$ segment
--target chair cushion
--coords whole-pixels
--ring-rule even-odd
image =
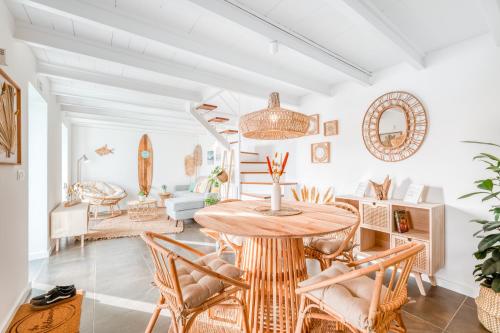
[[[199,306],[208,299],[229,286],[229,285],[211,276],[208,276],[201,272],[195,270],[180,263],[176,265],[179,282],[186,307],[191,308]],[[238,279],[242,276],[243,272],[237,268],[218,257],[216,253],[214,253],[198,258],[193,262],[203,267],[210,269],[227,277]]]
[[[342,244],[343,240],[341,239],[322,239],[318,238],[320,239],[312,239],[308,245],[306,245],[324,254],[328,255],[334,253],[339,249]],[[347,248],[345,249],[349,249],[352,245],[352,243],[349,243]]]
[[[322,301],[340,317],[344,320],[360,330],[364,330],[370,327],[371,324],[368,319],[369,309],[374,287],[374,280],[366,276],[362,276],[320,289],[312,290],[308,293]],[[340,262],[334,262],[332,266],[319,274],[299,284],[300,287],[308,286],[335,277],[340,276],[352,270]],[[383,285],[380,297],[384,297],[387,289]]]

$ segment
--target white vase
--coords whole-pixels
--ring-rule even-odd
[[[271,201],[271,210],[274,211],[279,211],[281,208],[281,187],[279,184],[279,183],[274,182],[272,186]]]

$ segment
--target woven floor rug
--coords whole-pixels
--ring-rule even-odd
[[[138,222],[130,220],[126,212],[119,216],[101,220],[91,220],[89,223],[89,230],[85,237],[86,240],[110,239],[114,238],[138,236],[145,231],[150,231],[162,234],[168,234],[179,233],[183,231],[183,224],[181,221],[177,222],[167,218],[164,207],[163,208],[158,209],[158,218],[151,220]]]
[[[80,331],[81,306],[83,297],[82,292],[78,291],[77,295],[70,301],[56,305],[50,308],[42,310],[33,310],[29,304],[24,304],[19,307],[6,333],[19,333],[23,332],[38,333],[76,333]]]

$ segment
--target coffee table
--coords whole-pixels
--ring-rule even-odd
[[[136,200],[127,202],[129,219],[133,221],[145,221],[154,219],[158,217],[157,208],[157,200],[153,199],[146,199],[142,201]]]

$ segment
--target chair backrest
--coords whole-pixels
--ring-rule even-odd
[[[392,249],[386,253],[390,252],[390,256],[373,265],[372,267],[377,267],[373,294],[370,306],[369,317],[374,326],[387,325],[387,317],[392,315],[391,312],[398,309],[407,302],[407,285],[408,279],[418,252],[424,249],[425,245],[411,242]],[[386,274],[390,270],[389,281],[383,288]]]
[[[321,195],[319,190],[314,186],[309,190],[307,186],[304,184],[300,190],[300,195],[298,194],[296,189],[294,188],[291,189],[293,195],[296,201],[308,202],[311,203],[327,203],[332,202],[333,198],[331,191],[331,187],[327,188],[323,194]]]
[[[340,209],[348,214],[354,215],[356,217],[356,221],[351,227],[344,230],[335,234],[335,237],[339,239],[343,239],[343,242],[340,248],[343,249],[347,248],[350,242],[353,240],[361,222],[360,217],[359,210],[351,204],[343,202],[338,201],[326,203],[326,205],[333,206]]]
[[[145,232],[141,234],[141,238],[145,241],[150,251],[155,268],[154,279],[155,284],[160,290],[164,296],[168,306],[174,309],[181,310],[184,306],[183,298],[177,273],[175,261],[180,258],[184,262],[188,262],[190,261],[178,255],[158,242],[163,241],[182,247],[183,244],[179,243],[168,237],[151,232]]]

